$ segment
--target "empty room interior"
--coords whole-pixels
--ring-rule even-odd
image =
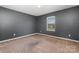
[[[79,53],[79,6],[77,5],[1,5],[0,8],[0,53]]]

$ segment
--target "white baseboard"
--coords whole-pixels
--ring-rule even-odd
[[[19,39],[30,36],[37,34],[38,33],[32,33],[34,34],[30,34],[18,37],[14,38],[8,39],[1,41],[0,42],[1,43],[2,43],[13,40]]]
[[[32,33],[34,34],[30,34],[18,37],[5,40],[1,41],[0,42],[1,43],[2,43],[13,40],[19,39],[30,36],[38,34],[41,35],[43,35],[55,38],[60,39],[66,40],[70,41],[77,42],[79,43],[79,41],[66,38],[59,37],[46,34],[38,33]]]
[[[60,39],[66,40],[74,42],[78,42],[79,44],[79,41],[70,39],[69,38],[65,38],[54,36],[46,34],[38,33],[35,34],[43,35],[55,38]]]

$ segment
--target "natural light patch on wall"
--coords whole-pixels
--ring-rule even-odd
[[[55,21],[55,16],[51,16],[47,17],[47,31],[55,31],[56,27],[56,22],[55,24],[56,19]]]

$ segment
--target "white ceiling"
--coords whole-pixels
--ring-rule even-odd
[[[48,13],[57,11],[69,8],[76,6],[77,5],[4,5],[1,7],[4,7],[18,11],[32,15],[37,16],[43,15]]]

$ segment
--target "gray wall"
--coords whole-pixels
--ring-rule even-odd
[[[10,10],[6,8],[0,7],[0,40],[3,40],[11,38],[25,35],[30,34],[35,32],[35,17],[27,14],[21,13],[16,11]],[[14,32],[16,35],[17,36],[13,36]]]
[[[11,10],[6,8],[0,7],[0,40],[5,40],[11,38],[25,35],[37,32],[38,33],[40,33],[41,30],[41,33],[45,33],[46,34],[58,36],[62,37],[69,38],[77,40],[79,40],[79,6],[78,6],[76,7],[75,7],[59,11],[52,13],[51,13],[44,15],[36,17],[31,15],[26,14]],[[52,32],[49,31],[46,31],[46,18],[49,16],[56,16],[56,31],[54,32],[50,31]],[[16,35],[17,36],[13,36],[14,32]],[[71,34],[71,37],[67,36],[70,34]]]
[[[79,6],[75,7],[63,10],[52,13],[51,13],[37,17],[37,32],[40,32],[41,30],[41,33],[45,33],[46,34],[58,36],[62,37],[69,38],[77,40],[79,40]],[[56,16],[56,31],[54,32],[50,31],[46,31],[46,18],[49,16]],[[67,36],[70,34],[71,34],[71,37]]]

